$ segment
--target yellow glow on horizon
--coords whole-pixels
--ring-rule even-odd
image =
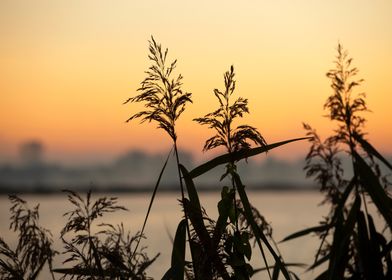
[[[196,2],[170,1],[139,2],[123,1],[22,1],[16,0],[0,2],[0,147],[0,154],[6,154],[15,149],[19,143],[29,139],[38,139],[48,146],[51,154],[78,153],[97,153],[113,155],[131,148],[139,148],[153,152],[165,150],[170,144],[168,137],[155,129],[155,125],[139,125],[137,121],[125,125],[125,120],[140,107],[134,104],[121,105],[124,100],[135,93],[149,65],[147,40],[151,34],[169,50],[169,59],[178,58],[177,72],[184,75],[184,90],[192,92],[194,104],[188,107],[178,125],[179,142],[186,149],[200,154],[204,140],[213,133],[190,120],[213,110],[218,105],[211,90],[223,87],[223,74],[233,63],[237,76],[237,96],[249,98],[251,114],[245,122],[257,127],[269,142],[304,136],[302,122],[309,122],[324,136],[334,127],[324,116],[322,107],[331,90],[325,74],[332,66],[338,40],[348,50],[365,81],[361,88],[367,95],[367,103],[373,113],[367,113],[369,138],[383,152],[392,154],[392,122],[392,73],[389,68],[392,64],[392,17],[392,1],[369,2],[365,1],[249,1],[239,4],[235,1],[200,1]],[[300,143],[272,153],[283,157],[292,158],[306,153],[307,143]]]

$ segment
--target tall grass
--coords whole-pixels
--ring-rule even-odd
[[[10,229],[14,231],[18,237],[16,248],[14,250],[0,237],[0,279],[15,279],[19,280],[28,279],[33,280],[38,279],[39,275],[46,264],[52,269],[53,258],[57,253],[53,248],[53,242],[51,232],[39,225],[39,204],[32,209],[29,208],[26,201],[14,195],[10,195],[9,199],[12,205],[10,209],[11,215]],[[52,272],[52,280],[54,276]]]
[[[71,267],[53,268],[53,257],[59,253],[53,249],[52,234],[46,229],[41,227],[38,222],[39,216],[39,209],[38,205],[31,210],[25,201],[16,196],[9,196],[12,205],[10,209],[11,215],[10,229],[18,233],[18,240],[16,248],[12,249],[4,240],[0,238],[0,279],[30,280],[41,279],[40,274],[47,264],[52,279],[56,279],[54,274],[61,275],[60,279],[132,279],[145,280],[150,279],[145,272],[160,254],[151,259],[145,253],[143,248],[135,252],[134,248],[140,237],[140,232],[133,235],[126,231],[122,224],[114,225],[107,223],[98,223],[97,219],[102,218],[105,214],[127,209],[117,205],[117,199],[113,197],[102,197],[95,200],[91,199],[91,192],[88,192],[85,199],[77,193],[72,191],[66,191],[73,209],[63,215],[68,219],[61,232],[61,238],[64,248],[63,254],[65,258],[63,265]]]
[[[182,75],[172,79],[173,71],[176,65],[176,60],[167,67],[166,60],[168,49],[163,50],[160,44],[151,38],[149,49],[149,58],[153,64],[146,73],[146,78],[142,81],[139,95],[129,98],[126,102],[142,102],[147,109],[131,116],[128,121],[140,117],[142,122],[148,121],[157,123],[158,127],[166,131],[173,141],[173,147],[178,168],[178,173],[184,217],[179,223],[173,245],[172,264],[162,279],[216,279],[221,278],[225,279],[238,278],[248,279],[254,272],[252,267],[246,262],[245,257],[249,260],[251,255],[250,236],[254,237],[258,245],[270,278],[272,277],[263,247],[263,243],[272,255],[275,261],[276,276],[281,271],[287,280],[291,278],[281,258],[272,247],[259,224],[257,223],[240,177],[236,172],[235,162],[243,158],[250,157],[276,147],[300,139],[295,139],[271,145],[267,145],[263,137],[254,127],[243,125],[233,128],[233,123],[235,119],[249,112],[247,99],[238,98],[231,105],[230,98],[235,89],[234,66],[224,76],[225,88],[223,92],[215,88],[214,93],[218,100],[220,105],[217,110],[201,118],[195,120],[202,124],[206,124],[215,129],[217,134],[205,142],[204,151],[220,146],[226,146],[227,153],[189,171],[181,164],[178,156],[177,137],[175,129],[175,123],[185,109],[186,103],[191,103],[191,94],[182,92],[181,85]],[[226,187],[222,193],[222,199],[219,203],[220,216],[216,222],[208,218],[202,208],[193,179],[221,164],[226,164],[226,171],[222,178],[230,174],[232,185],[229,191]],[[163,173],[166,165],[166,160],[158,178],[141,232],[143,232]],[[241,213],[247,222],[246,228],[239,228],[238,219]],[[190,250],[191,262],[185,260],[187,243]],[[250,140],[261,147],[251,149]],[[240,198],[238,203],[236,198],[237,192]],[[183,185],[183,179],[186,187],[186,194]],[[206,226],[205,220],[210,221]]]
[[[183,78],[181,74],[173,78],[173,72],[177,64],[177,59],[167,65],[167,59],[168,49],[163,50],[161,45],[157,43],[152,36],[149,45],[149,53],[148,57],[152,64],[146,72],[146,77],[141,83],[141,87],[138,89],[141,93],[126,100],[124,103],[133,102],[140,102],[144,104],[146,110],[132,115],[127,122],[140,117],[142,123],[146,121],[150,122],[154,122],[170,136],[173,142],[173,148],[176,160],[182,202],[185,198],[185,194],[179,166],[180,166],[180,160],[178,150],[176,128],[175,126],[176,122],[184,111],[187,103],[191,103],[191,93],[182,91],[182,80]],[[143,233],[154,198],[161,178],[171,153],[170,151],[167,159],[163,166],[153,193],[149,207],[142,229]],[[188,220],[186,216],[186,224],[188,237],[190,240]],[[185,212],[185,216],[188,214]]]
[[[191,101],[191,93],[182,90],[182,75],[173,75],[178,61],[167,62],[168,51],[152,38],[149,42],[149,58],[152,64],[147,71],[136,96],[129,98],[125,103],[143,103],[146,109],[133,115],[127,120],[139,119],[143,122],[152,122],[169,135],[173,144],[158,176],[141,230],[133,236],[121,224],[99,223],[98,219],[112,212],[125,211],[125,207],[117,205],[117,198],[104,197],[93,200],[89,191],[85,198],[75,192],[67,191],[68,200],[74,209],[63,215],[68,219],[61,232],[65,255],[64,268],[52,268],[52,261],[57,252],[53,249],[51,233],[38,224],[38,206],[30,210],[25,201],[15,196],[11,196],[11,229],[18,233],[18,242],[15,250],[0,238],[0,279],[37,279],[44,266],[48,264],[53,280],[57,274],[63,279],[149,279],[146,271],[159,255],[150,259],[139,246],[166,166],[173,154],[177,165],[183,219],[179,221],[172,246],[171,264],[161,278],[174,280],[195,279],[199,280],[263,278],[260,271],[266,271],[265,279],[300,279],[289,268],[295,264],[285,262],[272,235],[272,229],[266,218],[251,204],[245,185],[237,169],[238,162],[292,142],[308,139],[311,145],[307,155],[305,169],[307,176],[315,179],[325,197],[323,202],[330,205],[330,213],[317,225],[289,235],[284,241],[315,233],[320,239],[314,262],[308,269],[324,266],[325,270],[315,279],[392,279],[391,237],[392,227],[392,199],[388,192],[390,185],[387,177],[381,174],[379,164],[383,164],[392,170],[392,165],[366,140],[364,112],[368,111],[364,94],[355,92],[364,80],[356,78],[358,71],[352,64],[352,60],[342,46],[338,45],[335,67],[326,73],[331,82],[332,93],[324,105],[330,120],[336,123],[337,127],[330,137],[323,141],[309,124],[303,124],[308,137],[294,139],[268,144],[255,127],[237,123],[244,115],[249,113],[248,100],[242,97],[234,98],[236,84],[234,66],[224,73],[224,88],[212,90],[219,107],[194,121],[213,129],[214,135],[206,140],[203,150],[207,151],[220,147],[224,148],[224,153],[198,166],[190,168],[183,165],[178,152],[176,122]],[[217,201],[218,215],[216,220],[209,217],[202,205],[194,179],[213,169],[223,166],[225,171],[216,183],[221,189],[221,199]],[[352,162],[352,178],[347,178],[341,162],[341,154],[348,154]],[[383,228],[376,226],[374,215],[368,208],[376,208],[385,224]],[[250,265],[251,258],[256,256],[261,260],[256,268]],[[222,183],[224,177],[229,184]]]
[[[311,147],[306,159],[305,171],[308,177],[314,177],[319,184],[325,196],[324,203],[330,204],[330,213],[319,225],[296,233],[286,238],[286,240],[312,233],[316,233],[320,237],[321,242],[316,254],[314,264],[309,268],[314,269],[327,262],[327,269],[316,279],[392,279],[391,241],[392,219],[392,200],[388,192],[390,184],[385,176],[381,174],[379,164],[384,164],[392,170],[392,166],[366,139],[364,113],[368,111],[364,93],[357,93],[357,89],[364,80],[357,79],[358,69],[352,66],[352,60],[340,43],[337,48],[335,67],[326,73],[331,82],[332,93],[324,104],[329,119],[338,125],[331,136],[322,141],[314,129],[309,124],[303,124],[310,139]],[[341,154],[348,154],[352,162],[352,171],[353,175],[351,179],[346,179],[347,170],[342,169]],[[374,221],[375,217],[368,209],[371,203],[382,216],[386,228],[377,228]]]
[[[239,279],[248,279],[253,275],[254,271],[250,264],[246,260],[250,260],[252,253],[250,242],[250,238],[253,237],[258,245],[268,272],[271,278],[269,267],[262,244],[264,242],[276,261],[276,266],[280,268],[284,274],[286,278],[290,278],[288,272],[283,264],[281,257],[277,255],[268,242],[264,231],[270,232],[269,227],[265,220],[250,204],[243,184],[237,171],[236,161],[233,157],[233,153],[250,150],[252,142],[260,147],[265,148],[267,144],[263,137],[254,127],[247,125],[234,125],[236,119],[241,117],[245,114],[249,113],[248,104],[248,100],[241,97],[230,103],[235,90],[236,85],[234,68],[232,65],[229,70],[224,75],[224,85],[225,87],[223,91],[216,89],[213,91],[219,103],[219,108],[201,118],[196,118],[195,121],[214,130],[216,134],[207,140],[204,146],[205,151],[222,146],[226,149],[229,157],[229,161],[226,165],[224,174],[221,176],[221,180],[228,176],[230,176],[231,186],[222,188],[222,200],[219,202],[218,207],[220,216],[218,217],[221,234],[220,241],[216,234],[214,236],[219,242],[215,241],[217,245],[221,243],[224,248],[225,258],[223,262],[232,272],[232,277]],[[239,223],[240,216],[242,219],[241,227]],[[219,251],[219,247],[214,249]],[[272,238],[271,234],[267,235]]]
[[[113,225],[109,223],[101,223],[97,224],[97,219],[108,213],[112,213],[118,211],[126,211],[125,207],[117,205],[117,198],[113,197],[103,197],[93,201],[91,197],[91,192],[87,193],[86,199],[83,199],[79,194],[72,191],[66,191],[68,195],[68,200],[72,205],[74,209],[64,214],[68,220],[61,232],[61,238],[64,244],[66,259],[63,264],[72,264],[72,268],[65,268],[55,269],[54,272],[65,274],[62,278],[91,279],[138,279],[143,280],[148,278],[145,270],[154,262],[158,255],[150,260],[142,250],[135,253],[133,252],[137,241],[141,236],[140,232],[133,236],[125,230],[122,224],[117,225]],[[94,232],[96,226],[99,230]],[[67,238],[70,234],[71,238]]]

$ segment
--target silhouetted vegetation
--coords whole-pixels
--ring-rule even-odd
[[[218,108],[195,121],[214,130],[214,135],[205,142],[204,151],[222,147],[225,153],[189,170],[180,159],[177,143],[176,122],[191,101],[191,94],[182,90],[182,74],[173,78],[176,62],[167,63],[167,51],[151,37],[148,56],[152,63],[139,89],[140,94],[128,99],[125,103],[142,102],[146,109],[131,116],[128,121],[138,118],[143,122],[154,122],[169,135],[174,143],[164,162],[157,179],[141,230],[133,236],[122,226],[98,221],[105,215],[127,209],[117,204],[117,198],[104,197],[93,200],[89,191],[85,199],[76,192],[66,191],[73,209],[65,214],[67,221],[61,232],[61,239],[64,245],[65,267],[53,268],[53,257],[58,253],[53,249],[51,233],[38,225],[38,205],[31,211],[22,199],[11,195],[11,229],[18,233],[18,242],[15,250],[11,249],[4,240],[0,238],[0,279],[36,279],[46,263],[54,280],[56,272],[63,279],[149,279],[146,271],[159,255],[150,259],[140,245],[156,195],[161,184],[161,179],[172,156],[175,158],[181,195],[179,199],[184,217],[179,221],[173,241],[171,263],[162,279],[183,280],[234,279],[267,278],[273,280],[283,278],[288,280],[300,278],[288,268],[302,265],[285,262],[272,235],[273,230],[267,219],[250,202],[245,185],[237,169],[238,162],[292,142],[307,139],[312,143],[306,158],[305,170],[308,177],[313,177],[325,196],[324,203],[330,205],[330,212],[318,225],[289,235],[284,241],[314,233],[321,239],[314,261],[308,269],[321,268],[322,272],[315,279],[392,279],[391,237],[392,227],[392,200],[388,192],[390,184],[387,177],[381,174],[379,164],[383,164],[392,170],[392,165],[367,141],[364,129],[365,119],[361,114],[367,110],[365,95],[354,92],[363,81],[355,78],[358,72],[342,46],[338,44],[335,68],[327,73],[333,92],[324,105],[330,120],[339,124],[332,135],[323,141],[309,124],[304,124],[308,137],[286,140],[269,145],[255,127],[243,124],[237,125],[238,119],[249,113],[248,99],[239,97],[232,101],[236,86],[234,66],[224,73],[224,90],[214,89],[213,93],[218,100]],[[216,220],[208,216],[199,197],[199,189],[193,180],[222,165],[225,170],[215,184],[221,186],[221,200],[217,201],[218,215]],[[348,178],[341,159],[341,154],[348,154],[352,164],[352,178]],[[250,262],[252,257],[260,258],[259,267],[251,267]],[[375,224],[376,209],[385,225]]]
[[[258,245],[269,274],[268,263],[262,246],[264,242],[276,262],[275,267],[283,272],[286,278],[290,278],[289,274],[284,265],[281,257],[275,251],[267,240],[267,236],[272,240],[272,230],[257,210],[250,205],[244,186],[237,171],[236,161],[232,153],[245,152],[250,150],[252,142],[262,148],[267,148],[267,143],[257,129],[248,125],[240,125],[234,128],[234,121],[238,118],[249,112],[247,99],[239,97],[233,103],[229,102],[235,90],[235,75],[233,66],[228,70],[224,75],[224,82],[225,88],[223,92],[215,88],[214,93],[219,102],[219,108],[201,118],[194,119],[199,123],[215,130],[216,134],[207,140],[204,146],[204,150],[208,150],[223,146],[226,150],[230,159],[226,165],[226,170],[221,179],[230,176],[231,187],[224,186],[222,190],[222,199],[218,204],[219,216],[211,233],[212,242],[208,240],[203,242],[199,242],[207,237],[201,237],[202,231],[196,227],[205,227],[200,221],[191,221],[194,228],[196,244],[200,244],[198,250],[207,256],[218,256],[220,251],[224,252],[222,262],[229,270],[225,273],[232,278],[239,279],[249,279],[255,272],[248,262],[251,258],[252,250],[250,243],[251,237]],[[201,275],[200,279],[213,278],[214,264],[206,275]],[[196,270],[200,271],[206,271],[206,266],[203,262]],[[212,264],[207,257],[203,261]],[[223,278],[224,274],[220,273]],[[223,250],[219,246],[223,246]]]
[[[379,162],[386,165],[392,170],[391,164],[365,139],[364,125],[366,120],[360,113],[368,111],[364,93],[357,94],[354,90],[364,81],[355,79],[358,69],[352,66],[352,59],[339,43],[334,69],[328,71],[327,76],[331,81],[333,92],[324,105],[330,120],[337,122],[337,128],[332,135],[322,141],[315,131],[307,124],[303,125],[310,137],[311,147],[307,156],[305,169],[308,177],[314,177],[319,184],[325,196],[324,202],[330,205],[330,213],[318,226],[301,231],[286,238],[286,240],[312,233],[316,233],[321,240],[311,270],[327,262],[327,269],[316,279],[392,279],[391,241],[392,219],[392,200],[387,191],[390,184],[385,176],[380,173]],[[342,168],[340,156],[343,152],[349,154],[352,160],[353,177],[347,180],[344,175],[347,171]],[[385,228],[377,228],[374,221],[376,217],[369,210],[370,206],[375,207],[382,216],[385,223]]]
[[[38,222],[39,218],[39,205],[37,205],[31,210],[25,201],[18,197],[10,195],[9,199],[12,205],[10,209],[11,215],[10,229],[17,233],[18,239],[16,248],[13,249],[0,237],[0,279],[7,279],[30,280],[37,279],[45,264],[49,265],[51,270],[53,258],[56,253],[52,246],[52,235],[48,230],[40,226]],[[53,280],[55,278],[52,273]]]
[[[65,274],[62,278],[91,279],[149,279],[146,275],[145,270],[154,262],[158,255],[151,260],[147,256],[143,251],[134,252],[137,240],[142,237],[138,232],[135,236],[131,236],[130,232],[126,232],[122,224],[118,225],[114,225],[106,223],[95,224],[97,219],[105,214],[127,209],[125,207],[117,205],[117,199],[113,197],[109,198],[105,197],[100,198],[95,201],[91,201],[91,192],[87,193],[86,201],[77,193],[67,190],[69,202],[73,205],[74,209],[64,214],[68,221],[61,232],[61,237],[64,244],[66,259],[63,264],[73,263],[73,268],[67,268],[55,269],[54,272]],[[93,228],[95,225],[99,230],[94,233]],[[69,240],[65,237],[70,234],[73,237]]]
[[[0,238],[0,279],[31,280],[38,278],[45,265],[48,265],[51,276],[55,279],[54,273],[62,274],[61,279],[150,279],[146,273],[146,269],[155,261],[159,254],[150,260],[142,247],[139,251],[135,251],[135,245],[141,234],[132,235],[124,229],[124,225],[114,225],[107,223],[97,223],[97,219],[101,218],[104,214],[126,209],[122,206],[118,206],[116,198],[101,197],[93,201],[89,191],[85,200],[79,194],[67,190],[68,198],[74,209],[64,214],[68,220],[61,232],[61,238],[64,245],[65,265],[72,264],[71,268],[53,268],[53,257],[59,253],[53,249],[52,235],[49,230],[42,228],[38,223],[39,216],[38,205],[32,209],[28,208],[27,203],[17,196],[9,196],[12,205],[10,209],[11,215],[10,229],[18,233],[18,242],[15,250],[11,249],[4,240]]]

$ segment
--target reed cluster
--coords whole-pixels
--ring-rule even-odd
[[[282,241],[286,241],[314,233],[320,238],[320,245],[316,252],[314,263],[309,265],[308,269],[322,267],[322,273],[314,279],[392,279],[391,239],[392,225],[392,200],[389,193],[390,182],[380,171],[379,164],[384,164],[392,170],[392,165],[366,140],[364,112],[368,111],[364,94],[355,92],[364,80],[356,78],[359,70],[352,66],[352,60],[342,46],[338,45],[335,67],[326,73],[331,82],[332,93],[323,105],[329,119],[338,125],[331,135],[323,141],[309,124],[304,124],[307,136],[269,144],[255,127],[245,124],[237,124],[244,115],[249,113],[248,99],[235,96],[236,83],[234,66],[230,66],[223,76],[224,88],[211,91],[217,100],[217,108],[194,121],[211,129],[214,133],[205,143],[203,150],[207,151],[220,147],[224,148],[224,153],[196,167],[183,166],[178,152],[176,123],[192,100],[192,94],[182,89],[183,75],[175,75],[177,61],[168,62],[168,51],[151,37],[148,57],[152,64],[148,69],[136,96],[130,98],[124,103],[142,103],[146,109],[132,115],[126,122],[136,119],[154,123],[170,137],[174,147],[169,151],[156,182],[141,230],[132,236],[122,225],[97,224],[97,218],[118,211],[126,211],[125,207],[117,205],[117,198],[103,197],[93,201],[89,192],[85,199],[76,192],[67,191],[68,200],[74,209],[64,214],[68,221],[60,233],[65,255],[64,268],[53,268],[53,258],[59,253],[53,249],[52,236],[48,230],[41,227],[38,222],[38,205],[30,211],[25,201],[15,196],[11,196],[11,229],[18,233],[19,238],[16,249],[11,249],[4,240],[0,238],[0,279],[36,279],[46,263],[54,280],[57,274],[63,279],[148,279],[147,268],[155,261],[159,254],[150,259],[140,246],[161,180],[169,160],[173,157],[178,167],[178,179],[181,195],[179,199],[183,216],[178,225],[173,241],[171,263],[161,279],[185,280],[232,279],[301,279],[292,270],[292,266],[302,266],[285,261],[272,234],[272,228],[265,217],[252,205],[245,186],[246,178],[242,178],[237,169],[237,163],[289,143],[307,139],[310,143],[310,149],[306,157],[305,174],[315,179],[325,197],[323,202],[331,206],[328,215],[317,225],[289,235]],[[221,199],[217,201],[218,215],[216,220],[212,219],[204,209],[194,179],[213,169],[225,166],[222,176],[215,184],[221,189]],[[347,179],[348,170],[342,169],[341,154],[348,154],[352,162],[352,178]],[[376,209],[385,223],[385,228],[376,228],[372,214],[368,209],[370,205]],[[251,257],[260,259],[257,268],[250,266]],[[96,225],[99,231],[91,230]]]

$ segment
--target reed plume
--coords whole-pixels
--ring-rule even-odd
[[[177,64],[176,59],[167,66],[167,57],[168,51],[167,47],[163,52],[161,45],[156,42],[152,36],[149,42],[149,53],[148,57],[152,64],[146,72],[147,76],[141,83],[141,87],[136,90],[141,93],[128,99],[123,103],[143,102],[146,110],[136,113],[129,118],[127,122],[140,117],[142,123],[146,121],[158,123],[158,128],[164,129],[175,142],[176,140],[175,123],[184,111],[187,103],[192,102],[191,97],[192,94],[182,90],[182,81],[183,77],[181,74],[173,78],[173,72]]]
[[[224,90],[214,89],[214,94],[219,102],[219,107],[214,111],[205,115],[204,117],[193,119],[201,125],[206,125],[215,130],[216,134],[207,140],[203,149],[205,151],[213,149],[220,146],[224,146],[229,153],[251,148],[251,142],[260,146],[266,146],[266,142],[262,135],[254,127],[247,125],[240,125],[234,128],[233,123],[235,119],[249,113],[248,104],[248,100],[241,97],[238,97],[231,105],[230,99],[234,93],[236,84],[234,68],[232,65],[229,71],[225,72],[224,77]]]

